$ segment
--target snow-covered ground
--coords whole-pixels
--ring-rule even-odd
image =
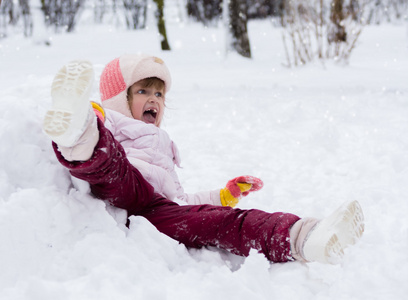
[[[20,37],[11,37],[0,42],[0,299],[22,299],[206,299],[219,300],[233,299],[405,299],[408,292],[408,67],[407,32],[405,26],[385,25],[365,29],[348,66],[312,64],[298,69],[288,69],[281,65],[285,61],[280,32],[267,21],[256,21],[249,25],[253,54],[252,60],[224,54],[224,31],[215,28],[205,29],[199,24],[168,23],[169,38],[173,51],[161,53],[154,27],[146,31],[126,32],[108,27],[93,27],[83,24],[79,33],[52,35],[51,48]],[[143,218],[133,218],[129,229],[118,221],[124,213],[108,209],[103,202],[92,198],[85,184],[74,181],[55,159],[48,139],[41,131],[42,118],[50,103],[49,88],[54,74],[61,65],[72,59],[83,58],[93,61],[98,75],[107,62],[123,53],[140,51],[160,56],[167,62],[173,77],[173,86],[167,98],[167,111],[163,127],[178,145],[181,152],[183,169],[178,173],[187,192],[218,188],[234,177],[248,174],[264,179],[264,189],[240,201],[239,207],[289,212],[303,216],[324,217],[346,200],[359,199],[365,213],[366,231],[360,242],[348,250],[342,265],[303,264],[299,263],[271,264],[261,255],[254,252],[245,259],[213,249],[190,250],[161,234]],[[98,90],[95,86],[94,99],[98,99]]]

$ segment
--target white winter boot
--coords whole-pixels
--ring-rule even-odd
[[[54,78],[51,89],[52,103],[52,108],[46,114],[44,119],[43,128],[46,134],[50,136],[53,141],[60,146],[68,147],[72,147],[84,133],[91,122],[91,118],[95,118],[89,99],[94,79],[94,71],[91,63],[86,61],[72,61],[60,69]]]
[[[344,253],[344,249],[349,245],[355,244],[358,239],[362,236],[364,229],[364,217],[361,207],[357,201],[353,201],[344,204],[329,216],[319,221],[311,218],[302,219],[294,224],[290,232],[292,253],[295,259],[307,261],[311,262],[314,261],[334,264],[339,263]]]

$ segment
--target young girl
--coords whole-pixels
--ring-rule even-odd
[[[233,208],[242,196],[262,188],[263,184],[260,179],[250,176],[243,176],[230,180],[224,189],[188,195],[184,193],[174,168],[181,163],[175,144],[160,127],[165,107],[165,95],[171,87],[170,73],[162,60],[156,57],[145,55],[124,55],[108,63],[103,71],[100,80],[100,90],[103,108],[88,101],[94,77],[92,65],[85,61],[74,61],[63,67],[54,78],[51,91],[53,105],[44,118],[44,131],[51,137],[56,155],[61,164],[67,168],[73,176],[89,182],[92,194],[101,199],[108,200],[111,205],[124,209],[130,214],[146,217],[158,230],[189,247],[215,246],[238,255],[248,256],[250,249],[255,249],[262,253],[272,262],[284,262],[293,260],[337,263],[343,254],[343,249],[360,238],[364,229],[363,213],[357,201],[346,203],[325,219],[305,218],[282,212],[270,213],[258,210],[242,210]],[[180,205],[174,202],[177,197],[191,205]]]

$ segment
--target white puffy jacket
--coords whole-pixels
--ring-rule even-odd
[[[190,204],[202,204],[221,205],[220,198],[220,189],[216,190],[191,194],[186,194],[180,183],[177,175],[175,171],[175,165],[180,166],[180,159],[178,150],[175,144],[165,131],[151,124],[147,124],[141,121],[127,117],[120,113],[109,109],[105,109],[106,116],[105,125],[112,133],[117,141],[123,146],[126,152],[128,160],[139,170],[147,181],[154,187],[155,191],[170,200],[177,198],[182,200]]]

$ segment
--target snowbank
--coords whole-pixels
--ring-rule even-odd
[[[222,29],[202,29],[196,24],[169,24],[169,38],[174,50],[162,54],[153,29],[139,32],[121,32],[109,27],[83,28],[81,33],[52,36],[52,47],[37,45],[19,36],[0,41],[0,292],[2,299],[264,299],[404,299],[408,292],[408,218],[408,128],[407,35],[404,27],[387,25],[365,29],[349,66],[341,67],[328,63],[324,68],[317,64],[294,70],[283,68],[284,54],[279,30],[272,28],[268,22],[251,22],[250,32],[254,58],[250,61],[233,55],[224,58]],[[164,126],[181,150],[183,168],[178,172],[185,189],[190,192],[221,187],[231,178],[245,173],[264,179],[265,189],[241,201],[240,208],[258,208],[269,211],[285,211],[304,216],[324,217],[345,200],[359,199],[365,213],[367,230],[360,243],[349,249],[342,265],[303,264],[299,263],[271,264],[261,255],[254,252],[245,259],[214,249],[190,250],[159,233],[145,219],[133,217],[130,228],[123,226],[123,212],[107,208],[104,202],[92,198],[85,184],[73,180],[54,158],[48,138],[41,132],[42,118],[50,103],[49,88],[55,71],[64,63],[74,58],[85,58],[94,62],[97,74],[109,61],[123,52],[146,52],[163,57],[171,69],[174,84],[169,94]],[[94,98],[98,97],[96,86]]]

